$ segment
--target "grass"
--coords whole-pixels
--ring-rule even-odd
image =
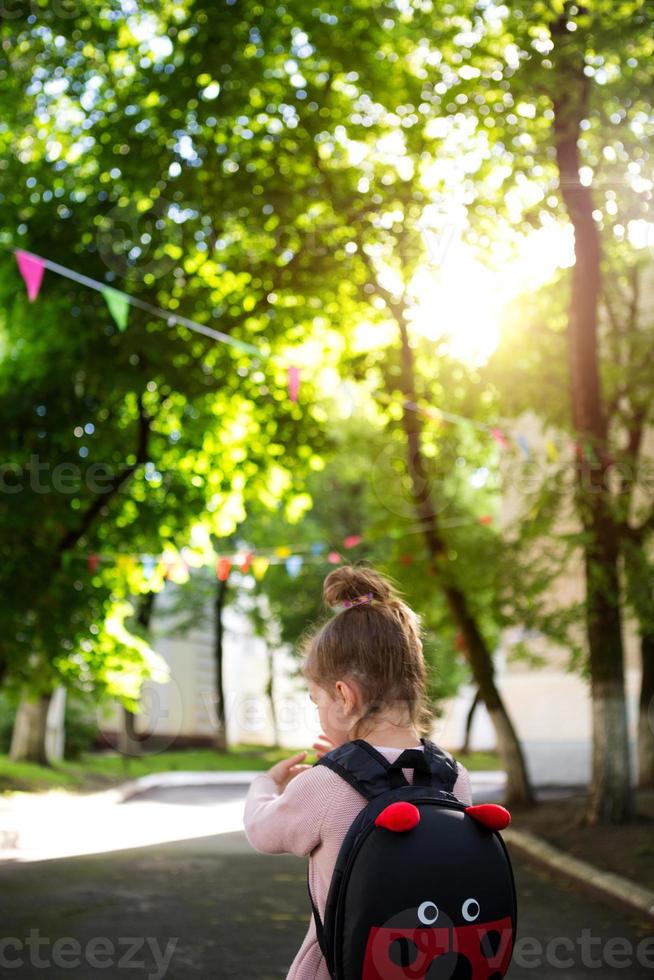
[[[0,754],[0,793],[19,791],[33,792],[54,789],[85,792],[102,789],[152,773],[172,771],[218,771],[265,770],[281,759],[291,756],[301,749],[272,748],[250,745],[234,745],[227,754],[208,748],[165,751],[137,757],[126,757],[114,752],[85,753],[79,759],[57,763],[50,767],[29,763],[12,762],[6,755]],[[455,755],[469,770],[500,769],[498,758],[493,753],[475,752],[470,755]],[[311,753],[305,761],[312,762],[316,757]]]
[[[470,771],[492,771],[501,770],[502,766],[499,757],[495,752],[481,751],[476,751],[469,753],[454,752],[453,754],[458,761]]]

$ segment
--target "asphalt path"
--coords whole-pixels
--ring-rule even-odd
[[[242,832],[230,832],[129,849],[53,860],[0,863],[0,977],[41,978],[147,978],[242,980],[283,980],[309,923],[304,859],[283,855],[261,855],[251,849]],[[526,862],[516,853],[512,854],[519,899],[518,941],[508,980],[568,980],[584,978],[654,980],[654,943],[652,925],[614,904]],[[150,790],[121,806],[158,803],[164,812],[168,804],[204,807],[231,803],[244,795],[244,787],[195,787]]]

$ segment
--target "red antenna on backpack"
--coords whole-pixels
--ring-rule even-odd
[[[506,828],[511,821],[511,815],[504,807],[496,804],[480,804],[466,807],[465,813],[484,826],[493,831],[500,831]]]
[[[406,801],[399,801],[388,805],[379,813],[375,820],[375,825],[396,832],[405,832],[414,828],[420,822],[420,814],[416,806]]]

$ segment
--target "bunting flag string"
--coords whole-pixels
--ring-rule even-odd
[[[13,249],[18,267],[26,285],[29,301],[33,302],[39,293],[45,270],[48,269],[79,284],[100,292],[104,298],[110,313],[119,329],[123,331],[127,329],[130,305],[150,314],[166,320],[169,326],[180,325],[245,352],[283,365],[286,361],[278,355],[268,354],[258,347],[183,316],[157,307],[132,295],[84,275],[49,259],[18,249]],[[297,402],[300,388],[300,368],[296,365],[290,363],[287,367],[287,385],[289,397],[292,402]]]
[[[389,394],[377,392],[374,397],[388,404],[393,402],[409,410],[423,415],[431,420],[467,425],[487,433],[503,452],[513,449],[513,442],[518,447],[527,462],[531,462],[533,458],[532,448],[526,435],[520,432],[509,432],[509,427],[483,423],[478,420],[456,414],[431,405],[423,406],[409,400],[395,401]],[[579,459],[585,459],[593,465],[599,465],[599,455],[589,439],[575,442],[568,438],[557,444],[549,437],[545,442],[546,459],[551,463],[556,463],[560,457],[563,444],[571,446]]]
[[[290,364],[278,355],[273,355],[254,345],[191,319],[155,306],[139,298],[73,270],[52,260],[18,248],[1,244],[14,253],[19,271],[25,283],[29,301],[34,302],[39,294],[46,269],[101,293],[116,324],[121,331],[126,330],[131,306],[165,320],[169,326],[180,325],[247,353],[286,366],[288,395],[291,402],[297,402],[300,385],[300,368],[295,364]],[[512,439],[505,426],[489,424],[433,406],[420,406],[415,401],[403,400],[403,407],[422,414],[429,419],[468,425],[488,433],[502,450],[510,450]],[[572,444],[577,454],[595,465],[598,459],[596,451],[586,437],[582,447],[579,442]],[[519,432],[513,435],[513,439],[528,462],[533,458],[527,437]],[[546,454],[549,462],[556,463],[560,454],[559,449],[551,439],[546,440]],[[378,392],[374,397],[387,402],[395,401],[390,395]]]
[[[181,584],[188,581],[190,567],[206,567],[213,564],[218,581],[226,582],[235,569],[242,574],[251,573],[257,581],[261,581],[271,565],[284,565],[290,577],[297,578],[306,564],[339,564],[347,560],[339,550],[329,548],[325,542],[316,541],[305,547],[292,548],[286,545],[266,549],[266,553],[254,549],[216,555],[204,562],[188,561],[183,554],[176,556],[164,555],[158,558],[150,554],[133,553],[76,555],[67,552],[64,557],[66,565],[72,559],[83,558],[91,575],[97,572],[101,564],[111,564],[123,573],[128,574],[141,565],[142,574],[146,581],[154,578],[157,573],[164,579]],[[492,525],[494,520],[491,515],[483,515],[474,519],[441,519],[440,526],[444,528],[478,525],[487,526]],[[361,534],[346,535],[342,543],[344,549],[351,549],[365,542]],[[402,564],[411,564],[417,556],[404,554],[399,559]],[[402,535],[421,533],[423,529],[421,525]]]

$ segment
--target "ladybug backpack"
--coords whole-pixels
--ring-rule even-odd
[[[455,758],[431,741],[422,737],[423,750],[405,749],[393,764],[362,738],[347,742],[322,756],[314,765],[326,765],[355,788],[368,801],[353,822],[341,846],[332,876],[323,923],[309,890],[319,944],[333,980],[499,980],[506,975],[511,958],[517,922],[516,890],[510,860],[500,832],[511,820],[505,808],[494,804],[467,806],[452,795],[458,772]],[[413,769],[413,786],[407,782],[401,769]]]

